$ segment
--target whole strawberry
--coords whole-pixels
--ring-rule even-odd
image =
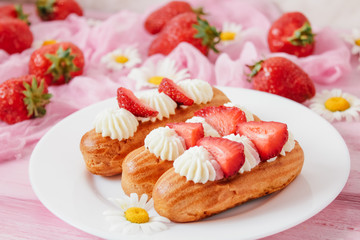
[[[189,3],[181,1],[171,1],[165,5],[150,14],[146,19],[144,24],[145,28],[148,32],[152,34],[156,34],[160,32],[167,23],[174,17],[182,13],[187,12],[191,12],[193,11]]]
[[[21,20],[30,25],[30,23],[28,20],[28,14],[25,14],[23,11],[22,5],[20,4],[11,4],[13,5],[8,5],[0,6],[0,18],[16,18]]]
[[[154,40],[151,44],[148,52],[148,56],[159,53],[161,54],[168,55],[180,42],[187,42],[191,44],[195,47],[205,55],[207,55],[210,48],[216,52],[219,52],[215,47],[220,40],[220,34],[215,27],[209,25],[207,21],[200,18],[193,12],[187,12],[178,15],[170,20],[170,21],[161,32]]]
[[[84,65],[84,57],[82,52],[77,46],[72,43],[68,42],[61,42],[57,43],[43,46],[33,52],[30,58],[29,65],[29,73],[35,75],[44,79],[48,85],[58,85],[62,84],[67,83],[74,77],[82,74]]]
[[[31,47],[33,40],[33,35],[28,25],[23,21],[18,19],[12,18],[2,18],[0,21],[0,49],[6,50],[5,51],[10,54],[17,53],[23,52],[22,51]]]
[[[37,0],[36,2],[37,12],[38,16],[43,20],[45,21],[54,20],[62,20],[67,18],[67,16],[73,13],[79,15],[79,16],[83,16],[83,11],[82,9],[75,0]]]
[[[13,78],[6,81],[0,84],[0,120],[8,123],[13,124],[25,120],[36,117],[41,117],[45,115],[46,111],[45,106],[50,102],[51,94],[48,93],[47,85],[43,79],[41,81],[34,76],[30,75],[26,75],[18,78]]]
[[[250,66],[252,72],[250,75],[253,85],[254,89],[271,93],[285,97],[293,100],[300,103],[308,99],[312,98],[315,94],[315,89],[314,85],[312,81],[306,73],[298,66],[291,61],[285,58],[281,57],[273,57],[262,61],[260,61],[253,66]]]
[[[281,16],[278,20],[274,22],[269,31],[268,36],[268,44],[271,52],[283,52],[291,54],[300,57],[305,57],[310,55],[314,52],[315,41],[311,26],[308,20],[302,13],[298,12],[289,12]]]

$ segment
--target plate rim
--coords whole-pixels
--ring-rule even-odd
[[[103,231],[98,231],[97,229],[93,229],[85,224],[81,223],[75,223],[51,207],[48,202],[45,201],[43,195],[35,182],[33,167],[34,167],[34,157],[37,153],[39,146],[41,146],[42,142],[56,130],[57,126],[63,124],[80,114],[80,115],[84,112],[89,111],[89,109],[94,108],[98,105],[102,105],[114,100],[115,97],[109,98],[85,107],[67,116],[53,126],[37,143],[30,157],[28,170],[31,187],[42,204],[52,213],[66,223],[86,233],[92,234],[92,235],[105,238],[113,238],[114,236],[109,232],[105,235]],[[315,113],[307,107],[303,105],[283,97],[265,92],[260,92],[255,90],[222,86],[214,86],[225,92],[230,91],[243,91],[248,92],[251,94],[257,94],[267,96],[273,98],[278,98],[278,100],[291,102],[291,104],[297,103],[303,110],[311,112],[330,128],[337,134],[338,139],[340,139],[346,152],[346,168],[347,169],[346,178],[336,191],[333,196],[329,197],[327,202],[318,206],[316,210],[309,212],[307,217],[291,222],[293,223],[280,229],[277,229],[272,232],[268,232],[264,234],[259,234],[253,237],[257,238],[269,236],[291,228],[305,221],[314,216],[324,209],[340,194],[346,183],[349,177],[350,171],[350,164],[351,164],[349,151],[345,141],[335,127],[325,119]],[[137,92],[152,91],[153,89],[149,90],[139,91]],[[119,239],[123,239],[122,234]],[[126,238],[131,238],[131,236],[126,236]]]

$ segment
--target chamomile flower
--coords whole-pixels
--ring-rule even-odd
[[[234,23],[230,22],[224,22],[222,28],[221,34],[220,35],[221,43],[224,45],[228,45],[240,40],[241,38],[242,30],[242,26],[239,24]]]
[[[128,74],[128,78],[136,80],[136,88],[139,89],[143,87],[151,87],[155,88],[160,84],[163,78],[168,78],[176,82],[186,79],[190,77],[188,69],[181,69],[180,71],[175,61],[169,58],[165,58],[162,60],[160,60],[156,63],[151,62],[149,65],[140,67],[141,68],[136,68],[132,69],[130,73]]]
[[[325,90],[320,93],[316,94],[314,98],[310,102],[310,108],[314,111],[322,116],[326,119],[331,122],[335,120],[339,121],[346,118],[346,121],[359,120],[360,108],[360,99],[354,96],[347,93],[343,93],[341,89],[334,89],[330,91],[329,90]]]
[[[48,39],[41,41],[42,40],[35,41],[33,42],[32,47],[37,49],[43,46],[54,44],[58,42],[57,40],[53,39]]]
[[[161,231],[167,229],[167,225],[165,224],[170,222],[167,218],[159,216],[150,216],[149,212],[153,207],[153,200],[148,198],[147,194],[143,194],[139,200],[137,193],[131,193],[130,197],[126,197],[117,199],[109,199],[119,210],[114,211],[114,210],[105,211],[104,214],[106,218],[111,224],[110,231],[116,231],[118,230],[125,234],[131,234],[139,232],[143,232],[147,234],[154,232]]]
[[[358,29],[353,29],[351,35],[348,35],[344,36],[344,39],[352,45],[351,53],[355,55],[360,54],[360,30]]]
[[[141,58],[137,48],[136,48],[132,46],[131,47],[123,48],[119,48],[109,53],[102,57],[101,62],[103,64],[109,69],[116,70],[120,70],[124,68],[129,68],[133,67],[137,64],[141,63]]]

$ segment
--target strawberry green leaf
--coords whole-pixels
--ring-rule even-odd
[[[194,38],[202,39],[202,45],[206,46],[211,49],[215,52],[217,53],[219,52],[216,48],[215,46],[220,42],[220,34],[215,27],[210,25],[207,21],[202,19],[198,16],[197,17],[198,24],[193,24],[193,26],[198,32],[198,33],[194,35]]]
[[[246,65],[251,71],[251,73],[247,75],[248,77],[248,81],[250,82],[252,77],[253,77],[260,71],[262,67],[262,62],[263,64],[264,60],[261,60],[257,62],[253,65]]]
[[[71,79],[71,73],[74,72],[78,71],[79,69],[73,62],[76,56],[76,55],[71,54],[71,48],[68,48],[64,51],[62,47],[59,47],[59,48],[56,53],[57,54],[46,54],[45,57],[50,60],[52,64],[48,69],[46,73],[48,73],[52,74],[53,78],[53,82],[55,82],[59,80],[63,75],[64,78],[66,83],[68,83]]]
[[[46,111],[45,106],[49,103],[52,96],[51,94],[45,92],[44,80],[41,80],[40,85],[39,87],[38,82],[35,77],[32,80],[31,85],[25,82],[24,81],[23,85],[25,89],[23,92],[24,96],[25,96],[23,100],[28,112],[28,116],[39,117],[41,117],[45,115]]]
[[[30,25],[30,23],[28,19],[29,14],[25,14],[23,11],[22,5],[20,4],[15,4],[14,7],[17,14],[17,18],[23,21],[28,25]]]
[[[312,33],[312,29],[309,23],[307,22],[305,22],[303,26],[294,32],[293,36],[289,37],[288,40],[292,45],[297,46],[304,46],[308,44],[312,44],[314,42],[314,38],[315,34]]]
[[[53,8],[56,1],[57,0],[37,0],[36,2],[37,10],[41,19],[46,20],[52,19],[51,18],[52,13],[53,15],[54,9],[55,8]]]

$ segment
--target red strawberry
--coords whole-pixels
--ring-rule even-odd
[[[23,52],[22,51],[31,47],[33,40],[33,35],[29,27],[25,22],[18,19],[12,18],[4,18],[0,20],[0,49],[6,50],[5,51],[10,54],[17,53]]]
[[[150,14],[145,21],[144,25],[146,30],[150,33],[152,34],[156,34],[160,32],[167,23],[174,17],[182,13],[187,12],[192,12],[192,9],[189,3],[181,1],[171,1],[165,5]]]
[[[288,134],[287,125],[283,123],[277,122],[266,122],[262,121],[258,122],[253,121],[249,122],[239,123],[237,130],[237,134],[244,135],[247,137],[253,142],[257,149],[259,153],[261,160],[265,161],[280,154],[281,151],[288,138]]]
[[[305,57],[310,55],[313,53],[315,44],[314,35],[310,24],[308,20],[302,13],[298,12],[289,12],[281,16],[278,20],[274,22],[269,31],[268,36],[268,41],[269,47],[271,52],[284,52],[301,57]]]
[[[187,42],[191,44],[195,47],[205,55],[207,55],[210,48],[216,52],[219,51],[214,47],[220,40],[220,34],[215,27],[209,25],[207,21],[200,18],[194,13],[190,12],[186,12],[178,15],[170,20],[165,27],[157,37],[153,41],[150,46],[148,53],[149,56],[158,53],[168,55],[176,46],[182,42]]]
[[[123,108],[129,111],[133,114],[138,117],[155,117],[158,113],[159,112],[155,110],[143,103],[135,96],[131,90],[121,87],[117,89],[117,98],[118,104],[120,108]]]
[[[179,104],[190,106],[191,105],[194,103],[194,100],[186,96],[185,92],[171,80],[167,78],[163,78],[163,79],[158,88],[159,93],[163,92],[167,95],[173,100]]]
[[[246,121],[245,113],[236,107],[232,107],[220,106],[216,107],[212,106],[210,107],[206,107],[200,110],[195,112],[194,115],[205,118],[205,121],[209,124],[223,136],[235,133],[237,124]]]
[[[213,137],[207,137],[200,139],[197,143],[198,146],[202,146],[212,154],[215,158],[215,159],[220,165],[225,177],[229,177],[236,174],[243,165],[245,161],[244,148],[243,144],[223,138]]]
[[[167,124],[168,127],[175,130],[177,134],[185,140],[185,144],[187,149],[191,147],[195,146],[198,140],[204,137],[204,129],[201,123],[191,123],[182,122],[178,123],[171,123]]]
[[[35,76],[30,75],[26,75],[18,78],[13,78],[6,81],[0,84],[0,120],[4,121],[10,124],[12,124],[35,117],[40,117],[44,116],[46,112],[45,105],[50,102],[51,94],[48,94],[48,89],[46,84],[44,80],[39,81]]]
[[[263,61],[260,61],[253,66],[249,66],[252,71],[250,75],[252,79],[254,89],[271,93],[275,94],[291,99],[300,103],[308,99],[312,98],[315,94],[315,87],[312,81],[306,73],[298,66],[291,61],[285,58],[281,57],[273,57],[267,59]]]
[[[30,23],[28,20],[28,14],[26,14],[23,12],[22,5],[20,4],[15,4],[11,5],[8,5],[0,6],[0,18],[14,18],[19,19],[23,21],[27,24],[30,25]]]
[[[43,20],[47,21],[52,20],[62,20],[67,18],[67,16],[73,13],[83,17],[83,13],[82,9],[75,0],[37,0],[36,2],[37,12],[38,16]]]
[[[45,79],[48,85],[58,85],[62,84],[67,83],[73,78],[82,74],[84,65],[84,56],[81,50],[77,46],[72,43],[68,42],[60,42],[52,44],[43,46],[32,53],[29,63],[29,71],[30,73]]]

